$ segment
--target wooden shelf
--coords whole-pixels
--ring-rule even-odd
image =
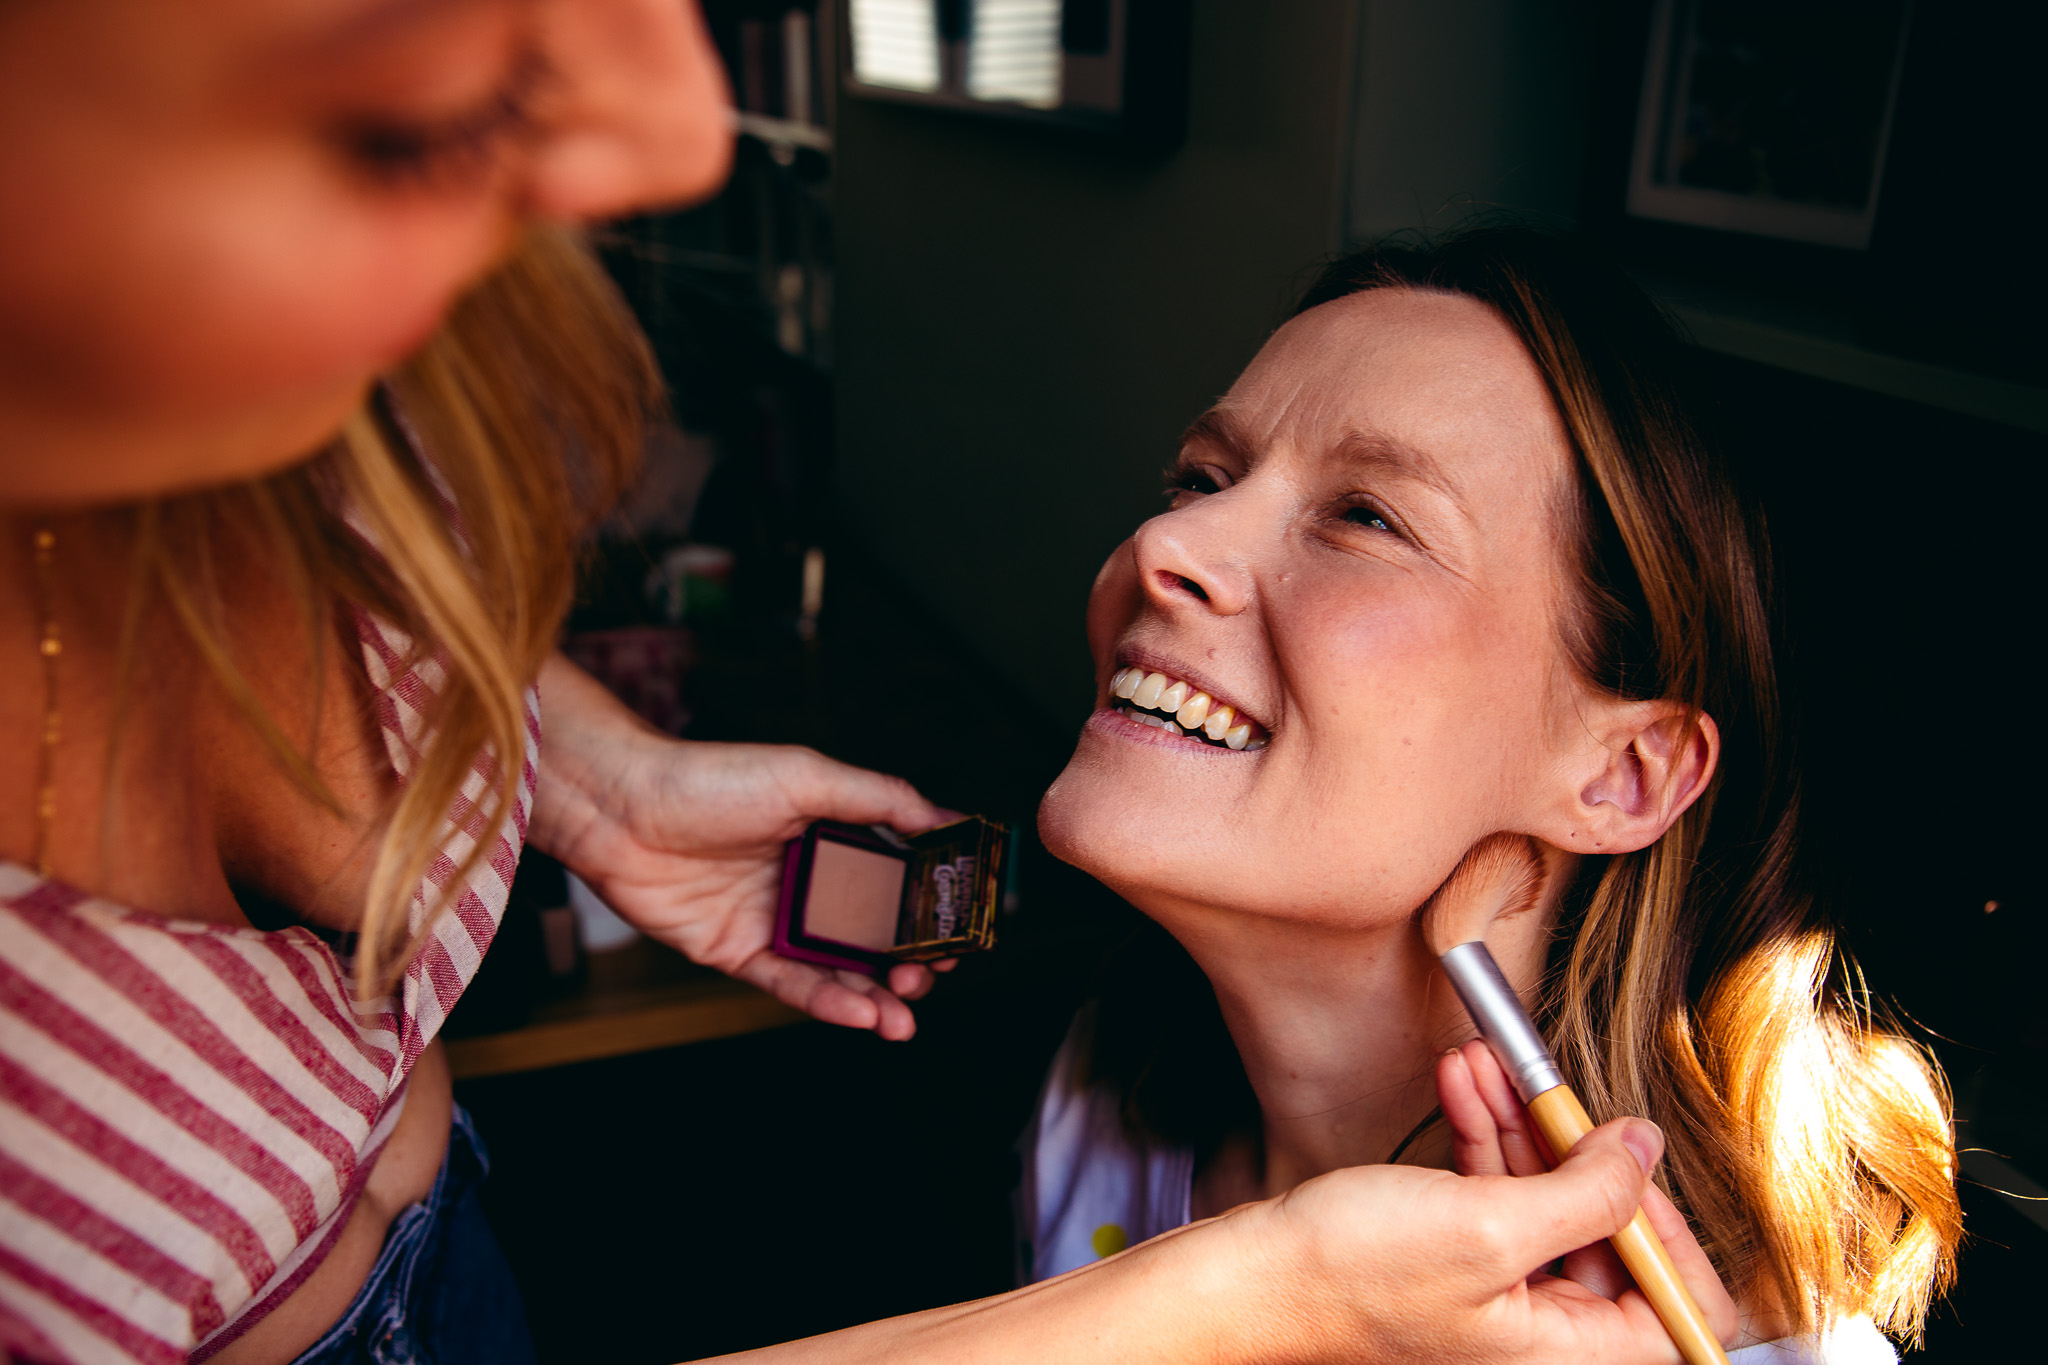
[[[1853,320],[1827,308],[1794,299],[1735,293],[1655,271],[1637,270],[1636,280],[1665,306],[1700,347],[1745,360],[2043,434],[2048,434],[2048,388],[1948,367],[1870,349],[1858,342]]]
[[[803,147],[826,153],[832,151],[832,138],[828,129],[809,123],[739,111],[733,116],[735,129],[741,135],[753,137],[771,146]]]
[[[531,1022],[516,1030],[448,1040],[448,1054],[454,1077],[464,1079],[528,1071],[777,1028],[803,1021],[807,1016],[752,987],[691,963],[674,951],[644,939],[612,952],[590,956],[585,984],[576,993],[538,1008]]]
[[[1733,356],[2040,433],[2048,433],[2048,390],[1872,351],[1848,341],[1689,303],[1669,301],[1672,310],[1701,346]]]

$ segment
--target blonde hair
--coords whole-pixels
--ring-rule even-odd
[[[431,662],[440,680],[408,777],[397,792],[375,857],[352,966],[365,997],[387,989],[420,944],[408,912],[452,819],[474,837],[473,851],[443,884],[445,903],[487,856],[516,806],[527,737],[524,695],[551,649],[573,594],[578,537],[614,502],[637,465],[645,419],[659,402],[660,384],[648,347],[613,286],[578,235],[536,225],[510,259],[461,299],[434,338],[386,380],[390,404],[375,394],[318,458],[262,479],[156,502],[141,509],[126,638],[132,645],[151,594],[160,593],[186,637],[298,786],[337,814],[342,808],[316,768],[313,739],[297,741],[263,705],[235,657],[242,646],[224,604],[216,563],[228,540],[238,539],[291,588],[307,628],[316,686],[326,641],[340,611],[365,610],[411,637],[410,665]],[[472,802],[463,790],[481,753],[493,758],[492,783]],[[415,452],[402,423],[416,429],[425,458]]]
[[[1867,1315],[1890,1332],[1917,1337],[1934,1299],[1952,1280],[1961,1226],[1948,1092],[1934,1060],[1881,1019],[1808,886],[1800,850],[1798,756],[1777,677],[1767,538],[1692,425],[1681,343],[1642,293],[1582,246],[1517,227],[1485,227],[1436,243],[1387,243],[1330,264],[1298,309],[1372,288],[1457,292],[1490,304],[1519,335],[1544,377],[1578,452],[1578,476],[1559,512],[1572,569],[1563,644],[1584,679],[1619,696],[1677,700],[1715,719],[1723,739],[1721,764],[1706,793],[1653,845],[1634,853],[1587,861],[1558,928],[1542,1011],[1545,1031],[1569,1082],[1596,1116],[1647,1115],[1667,1133],[1661,1175],[1737,1300],[1785,1314],[1796,1332],[1811,1332],[1844,1315]],[[1090,1058],[1094,1073],[1122,1085],[1134,1126],[1200,1147],[1259,1112],[1205,982],[1162,932],[1145,941],[1151,958],[1103,995]]]

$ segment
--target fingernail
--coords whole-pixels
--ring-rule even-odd
[[[1660,1128],[1652,1122],[1638,1118],[1632,1118],[1626,1122],[1620,1138],[1635,1156],[1646,1175],[1654,1169],[1661,1156],[1665,1146],[1665,1140]]]

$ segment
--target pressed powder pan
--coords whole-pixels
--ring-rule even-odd
[[[820,820],[788,845],[772,950],[785,957],[878,976],[897,961],[922,961],[992,948],[995,912],[1001,896],[1009,830],[1003,822],[969,817],[910,837],[880,829]]]

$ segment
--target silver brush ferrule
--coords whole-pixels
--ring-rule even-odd
[[[1519,999],[1483,942],[1473,941],[1451,947],[1440,959],[1452,984],[1479,1031],[1504,1068],[1518,1095],[1525,1103],[1564,1082],[1555,1062]]]

